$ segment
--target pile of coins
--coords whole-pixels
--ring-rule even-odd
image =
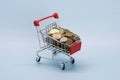
[[[79,37],[77,34],[75,34],[67,29],[61,28],[53,28],[49,31],[48,35],[52,37],[52,38],[57,40],[63,43],[65,43],[69,45],[70,45],[76,41],[81,39]]]

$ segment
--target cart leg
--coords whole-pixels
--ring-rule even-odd
[[[73,64],[75,63],[75,59],[68,54],[62,53],[64,54],[70,58],[70,63]],[[66,61],[66,63],[67,63],[67,62]]]

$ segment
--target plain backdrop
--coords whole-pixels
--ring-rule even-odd
[[[74,80],[120,80],[120,1],[118,0],[0,0],[0,80]],[[34,19],[38,19],[52,14],[57,11],[60,17],[58,23],[59,21],[60,26],[69,29],[73,32],[79,35],[82,41],[82,46],[81,51],[78,52],[73,55],[71,55],[75,58],[75,62],[76,61],[74,65],[67,64],[66,66],[66,70],[64,71],[60,70],[60,68],[58,64],[50,61],[44,60],[42,59],[40,64],[37,64],[35,60],[36,56],[35,52],[39,49],[38,46],[38,42],[37,37],[36,30],[33,24]],[[41,23],[41,26],[46,25],[47,25],[53,21],[55,19],[51,19]]]

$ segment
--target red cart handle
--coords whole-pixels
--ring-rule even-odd
[[[36,26],[36,27],[40,25],[39,22],[43,21],[43,20],[54,17],[54,18],[58,19],[59,18],[58,13],[53,13],[52,15],[45,17],[41,19],[37,20],[34,21],[34,26]]]

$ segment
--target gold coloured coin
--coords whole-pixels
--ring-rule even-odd
[[[65,36],[71,38],[75,35],[71,32],[66,32]]]
[[[59,33],[55,33],[51,36],[56,39],[59,39],[63,36]]]
[[[74,37],[72,39],[75,41],[80,39],[78,35],[76,34],[74,34]]]
[[[55,33],[59,33],[59,30],[57,29],[51,29],[48,34],[50,35]]]
[[[65,31],[64,28],[60,28],[59,30],[61,34],[64,34]]]

